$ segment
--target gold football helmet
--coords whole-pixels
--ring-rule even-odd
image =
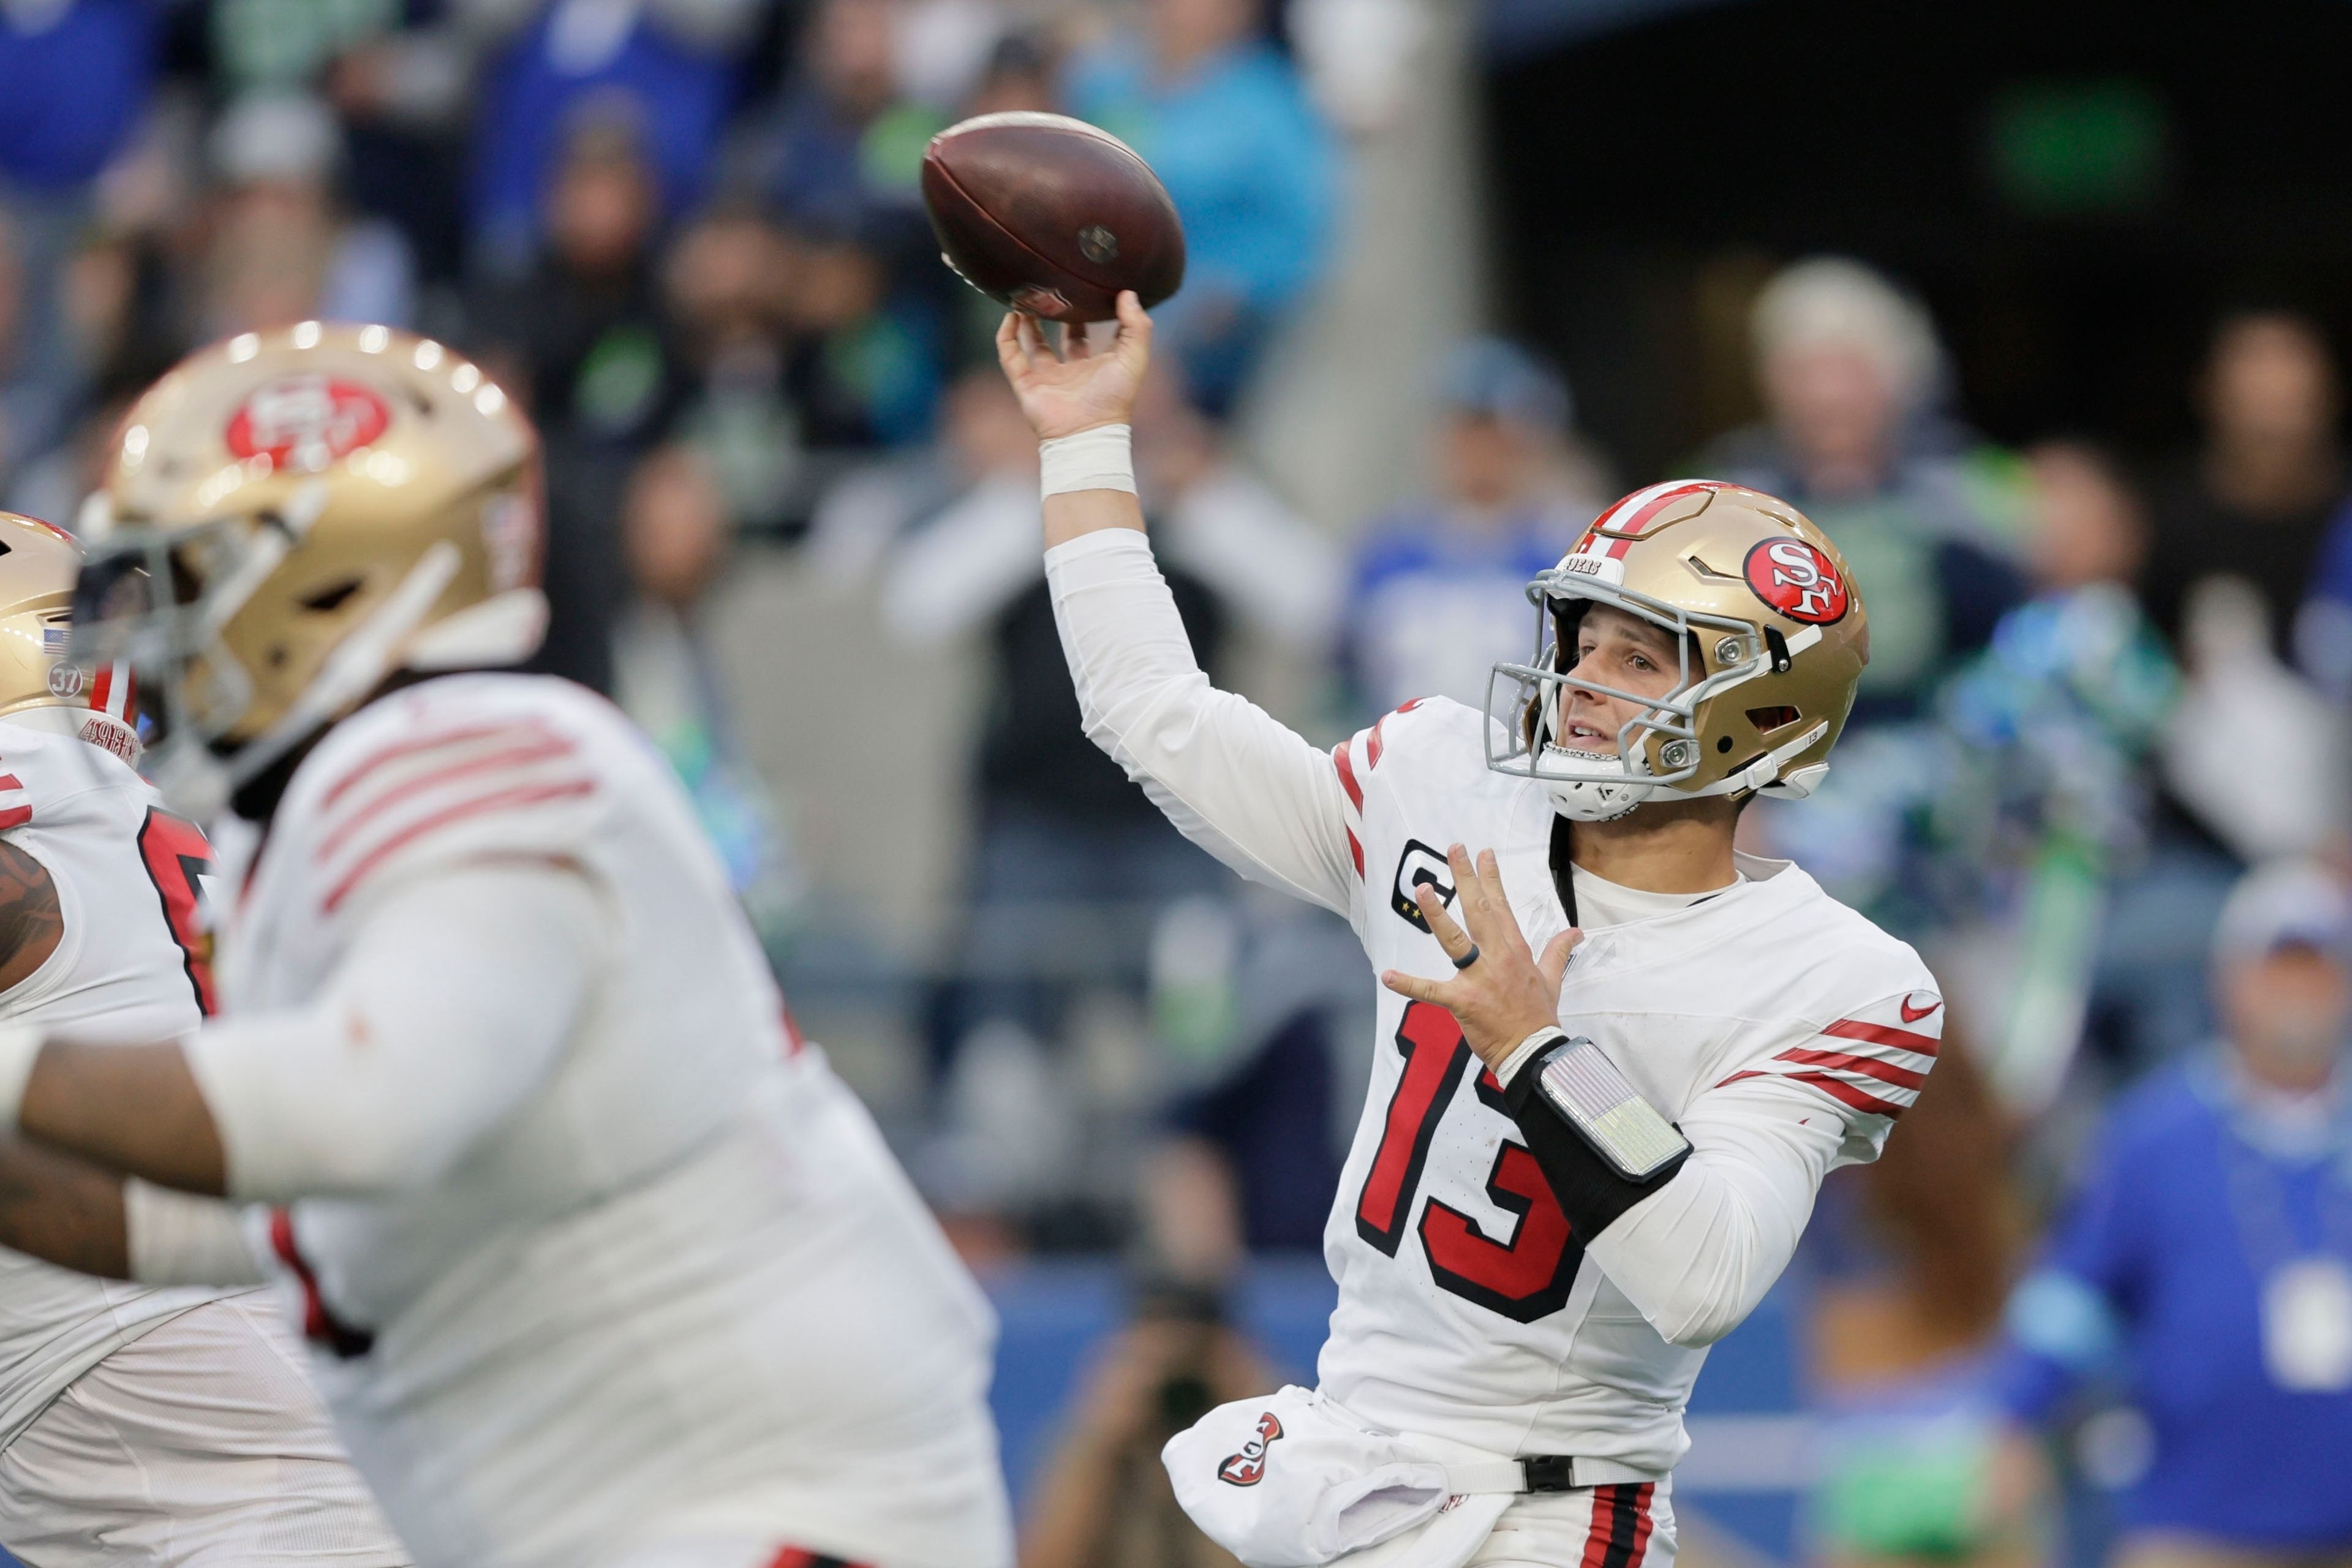
[[[131,671],[121,664],[88,669],[68,658],[71,604],[83,551],[71,536],[46,522],[15,513],[0,512],[0,721],[77,736],[110,752],[135,766],[142,750],[134,715]]]
[[[1604,510],[1556,567],[1539,575],[1527,591],[1538,614],[1535,662],[1497,664],[1490,683],[1489,711],[1519,715],[1516,728],[1490,731],[1489,766],[1547,784],[1563,814],[1576,820],[1612,820],[1654,799],[1762,794],[1801,798],[1817,787],[1851,708],[1868,652],[1867,616],[1838,550],[1813,523],[1779,499],[1726,482],[1685,479],[1640,489]],[[1560,746],[1553,738],[1579,619],[1591,605],[1606,605],[1667,629],[1681,652],[1678,682],[1664,697],[1648,697],[1579,679],[1575,687],[1644,706],[1621,729],[1615,755]]]
[[[537,437],[529,422],[478,367],[436,342],[383,327],[310,323],[240,336],[194,353],[144,394],[124,417],[104,487],[86,506],[79,531],[89,548],[73,610],[78,657],[130,660],[145,685],[152,776],[193,812],[215,810],[232,791],[373,694],[392,674],[517,663],[539,646],[547,609],[538,586],[542,542]]]

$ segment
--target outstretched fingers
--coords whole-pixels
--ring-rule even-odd
[[[1397,970],[1386,970],[1381,975],[1381,984],[1387,988],[1413,1000],[1450,1007],[1452,1003],[1451,983],[1426,979]]]

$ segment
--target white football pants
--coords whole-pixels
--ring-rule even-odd
[[[70,1384],[0,1456],[0,1542],[32,1568],[404,1568],[410,1563],[340,1445],[265,1290],[197,1306],[118,1349]]]
[[[1529,1494],[1515,1500],[1469,1561],[1468,1568],[1674,1568],[1675,1532],[1669,1482],[1607,1485],[1567,1492]]]

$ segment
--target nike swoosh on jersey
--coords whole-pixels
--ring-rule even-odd
[[[1914,1023],[1932,1014],[1944,1005],[1940,996],[1925,1007],[1914,1008],[1907,994],[1898,1007],[1905,1024]]]

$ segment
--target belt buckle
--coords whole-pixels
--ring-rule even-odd
[[[1527,1489],[1530,1492],[1559,1492],[1575,1489],[1576,1484],[1573,1476],[1574,1458],[1570,1456],[1542,1455],[1526,1458],[1522,1461]]]

